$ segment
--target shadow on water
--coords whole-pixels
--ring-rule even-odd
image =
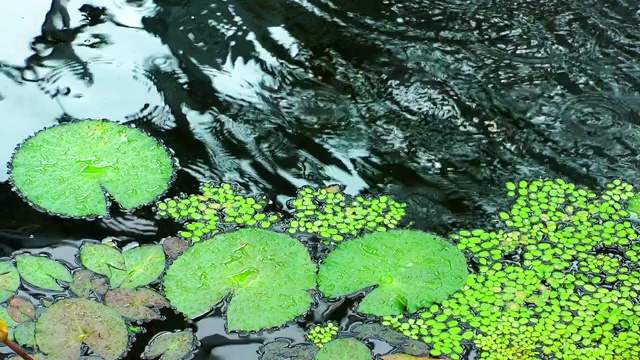
[[[618,177],[637,184],[640,140],[640,67],[637,44],[640,39],[640,5],[630,0],[537,1],[531,0],[413,0],[365,0],[342,1],[320,0],[105,0],[30,0],[3,5],[0,17],[0,163],[5,164],[18,143],[44,127],[88,117],[135,124],[163,140],[176,153],[182,168],[173,192],[192,192],[200,181],[236,182],[247,190],[264,192],[276,200],[281,195],[293,195],[298,186],[343,183],[350,193],[391,193],[409,204],[408,214],[418,227],[445,234],[455,228],[480,225],[507,202],[502,184],[522,177],[563,177],[575,183],[596,187]],[[110,236],[147,243],[176,232],[175,225],[155,221],[149,209],[89,223],[52,217],[33,210],[11,191],[4,168],[0,173],[0,257],[21,249],[56,250],[87,238],[100,239]],[[194,323],[202,345],[196,359],[251,359],[262,342],[280,336],[302,341],[306,324],[292,325],[274,334],[246,337],[223,334],[224,319],[213,316]],[[347,319],[351,314],[348,306],[322,304],[306,322]]]

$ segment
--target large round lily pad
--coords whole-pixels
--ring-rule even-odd
[[[229,293],[233,293],[227,312],[227,323],[229,331],[255,331],[279,326],[306,312],[312,301],[309,291],[315,287],[316,268],[304,246],[294,239],[286,235],[265,230],[251,229],[245,229],[215,237],[210,240],[196,244],[180,256],[169,268],[164,278],[165,295],[177,309],[192,318],[207,312],[222,300]]]
[[[40,315],[36,324],[36,343],[40,350],[49,356],[61,359],[79,359],[82,354],[82,343],[86,344],[92,352],[106,360],[115,360],[120,358],[127,350],[129,338],[127,325],[117,311],[97,302],[84,299],[63,299],[50,306],[45,312]]]
[[[454,246],[442,238],[426,232],[403,230],[373,233],[340,245],[328,255],[320,267],[318,282],[321,291],[329,298],[348,295],[375,285],[375,289],[368,294],[359,306],[358,312],[380,316],[401,314],[405,311],[412,313],[429,306],[433,303],[442,301],[465,284],[468,273],[466,260],[463,254]]]
[[[173,176],[174,169],[172,156],[158,141],[137,129],[111,122],[99,120],[87,120],[53,127],[39,132],[19,146],[11,161],[11,179],[16,190],[34,206],[59,215],[75,217],[108,215],[107,193],[125,209],[129,210],[154,201],[165,192]]]

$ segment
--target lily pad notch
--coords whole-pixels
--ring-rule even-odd
[[[109,217],[110,198],[114,200],[126,211],[132,211],[139,207],[154,202],[164,195],[175,178],[178,165],[172,151],[164,146],[161,142],[137,128],[105,120],[86,120],[58,125],[41,130],[19,145],[13,155],[9,167],[10,181],[15,192],[31,205],[40,210],[63,217],[80,218]]]
[[[399,315],[405,312],[414,313],[446,299],[465,284],[468,276],[468,266],[464,254],[448,241],[431,233],[409,230],[395,230],[386,232],[371,233],[339,245],[336,249],[329,254],[320,266],[318,277],[319,288],[326,297],[331,298],[350,295],[362,290],[375,286],[365,297],[358,307],[358,312],[378,316]]]

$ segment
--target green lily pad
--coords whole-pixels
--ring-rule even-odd
[[[97,216],[108,216],[108,203],[105,193],[107,193],[125,209],[129,210],[154,201],[165,192],[173,177],[174,167],[172,156],[158,141],[135,128],[101,120],[86,120],[52,127],[39,132],[19,146],[11,161],[11,180],[16,190],[34,206],[59,215],[74,217]]]
[[[197,243],[175,260],[168,270],[164,278],[165,295],[176,308],[191,318],[196,317],[208,311],[222,300],[227,294],[234,292],[227,310],[227,324],[229,331],[256,331],[279,326],[304,313],[309,307],[312,301],[309,291],[315,288],[316,268],[306,249],[301,243],[286,235],[269,231],[256,229],[244,229],[218,236],[206,241]]]
[[[22,322],[17,325],[14,329],[14,337],[17,343],[23,346],[28,348],[35,349],[36,345],[35,340],[35,329],[36,323],[32,321],[28,321],[26,322]]]
[[[358,312],[380,316],[402,314],[405,310],[412,313],[445,299],[465,284],[468,273],[466,260],[463,254],[453,245],[438,236],[424,232],[404,230],[396,230],[383,233],[373,233],[342,244],[329,254],[320,267],[318,278],[319,289],[329,298],[347,295],[375,285],[378,286],[366,296],[359,306]]]
[[[156,280],[164,271],[166,260],[162,245],[146,245],[137,247],[127,250],[122,253],[117,249],[103,244],[84,243],[80,250],[80,260],[85,267],[93,272],[107,276],[110,282],[111,288],[135,288],[147,285]]]
[[[109,291],[105,294],[104,300],[106,305],[117,310],[122,316],[129,319],[139,321],[146,320],[161,319],[160,314],[151,308],[157,309],[171,306],[169,302],[161,295],[151,289],[145,288],[134,289],[120,288]]]
[[[32,285],[47,290],[61,291],[64,289],[59,285],[58,280],[68,282],[72,282],[72,276],[69,270],[60,262],[43,256],[29,255],[19,255],[15,257],[18,271],[23,280]]]
[[[316,355],[315,360],[372,360],[373,357],[369,348],[362,342],[352,338],[345,338],[334,340],[324,345]]]
[[[3,302],[10,298],[14,294],[15,294],[20,284],[20,277],[18,272],[12,262],[7,260],[2,260],[4,261],[0,261],[0,302]]]
[[[142,355],[142,359],[154,359],[160,356],[160,360],[180,360],[188,356],[195,347],[196,343],[196,338],[192,332],[187,330],[188,331],[167,332],[158,334],[152,339]]]
[[[129,342],[127,325],[117,311],[97,302],[84,299],[63,299],[50,306],[45,312],[40,315],[36,324],[36,342],[39,349],[50,357],[64,359],[79,359],[82,354],[82,343],[86,344],[93,353],[107,360],[117,360],[126,352]]]

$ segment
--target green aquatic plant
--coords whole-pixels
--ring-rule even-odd
[[[142,356],[143,359],[154,359],[159,357],[162,360],[176,360],[186,358],[193,350],[196,346],[197,340],[193,332],[186,330],[187,331],[168,332],[164,332],[157,335],[152,339],[146,348]]]
[[[338,185],[328,187],[317,189],[306,187],[300,189],[296,198],[289,201],[288,205],[291,209],[294,219],[290,221],[288,230],[292,235],[299,232],[316,234],[327,241],[341,241],[348,237],[356,236],[365,231],[385,231],[395,228],[405,213],[406,204],[398,202],[389,196],[384,195],[373,198],[368,198],[360,196],[354,198],[343,193]]]
[[[358,312],[376,315],[397,315],[406,311],[412,313],[445,299],[465,284],[468,272],[465,257],[454,245],[435,235],[424,232],[408,230],[392,230],[394,231],[371,233],[338,245],[326,258],[320,267],[318,282],[320,290],[329,298],[348,295],[375,285],[376,286],[364,299],[358,307]]]
[[[11,261],[1,260],[0,263],[0,303],[5,301],[15,294],[20,285],[20,276],[16,268]]]
[[[317,325],[311,328],[307,334],[307,338],[317,346],[320,347],[332,340],[338,333],[339,327],[332,322],[330,320],[325,326]]]
[[[56,126],[42,130],[26,140],[18,147],[11,160],[10,167],[10,179],[14,189],[27,201],[35,207],[61,216],[78,217],[108,216],[109,203],[107,195],[128,211],[154,201],[166,191],[174,176],[174,161],[170,152],[159,142],[138,129],[103,120],[85,120]]]
[[[246,227],[255,227],[265,229],[269,228],[280,218],[276,215],[268,212],[264,209],[269,203],[264,197],[256,196],[250,196],[242,194],[237,187],[227,183],[217,187],[210,183],[203,183],[200,188],[200,194],[194,195],[182,194],[176,197],[164,199],[156,204],[155,211],[159,216],[173,219],[183,224],[184,229],[178,233],[183,238],[196,242],[219,233],[223,225],[228,225]]]
[[[195,318],[210,310],[230,293],[234,293],[226,310],[228,331],[257,331],[280,326],[307,311],[311,305],[312,299],[309,291],[316,287],[316,268],[306,248],[298,241],[284,234],[258,229],[242,229],[237,231],[217,236],[210,240],[197,243],[175,260],[167,270],[163,283],[166,296],[174,307],[191,318]]]
[[[509,195],[517,198],[510,210],[499,214],[507,227],[494,231],[476,230],[459,232],[451,236],[471,260],[479,265],[479,271],[468,276],[465,286],[449,298],[423,312],[419,318],[384,317],[383,324],[432,345],[431,356],[445,355],[459,360],[465,345],[473,344],[480,349],[482,359],[535,359],[548,358],[571,359],[640,359],[640,305],[637,300],[640,289],[640,272],[637,267],[640,243],[626,203],[635,196],[632,186],[616,179],[599,194],[559,180],[508,183]]]
[[[358,340],[353,338],[340,338],[329,342],[319,350],[314,359],[317,360],[334,360],[338,359],[361,360],[372,360],[373,357],[369,348],[365,344]]]

